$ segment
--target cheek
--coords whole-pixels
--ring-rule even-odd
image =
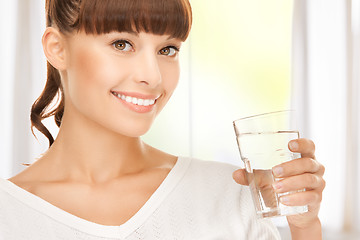
[[[96,98],[97,95],[103,95],[111,89],[114,85],[116,83],[117,69],[112,62],[101,54],[95,52],[85,51],[79,51],[71,60],[71,68],[68,72],[68,87],[69,93],[71,97],[74,101],[84,101],[86,102]]]
[[[176,87],[178,83],[180,74],[180,69],[179,64],[178,62],[170,64],[168,63],[163,66],[161,66],[162,72],[163,85],[164,89],[168,96],[168,98],[171,96]]]

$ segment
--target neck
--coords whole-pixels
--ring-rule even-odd
[[[151,160],[149,156],[150,147],[143,143],[139,137],[132,137],[126,136],[113,132],[98,124],[84,117],[80,117],[68,116],[64,114],[58,135],[54,143],[51,147],[40,160],[48,163],[54,170],[52,173],[56,172],[56,178],[92,183],[97,182],[106,182],[126,174],[139,172],[143,170],[151,164]]]

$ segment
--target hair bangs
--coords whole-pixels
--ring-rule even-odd
[[[148,0],[84,0],[80,8],[80,12],[78,22],[78,30],[82,29],[89,34],[105,34],[113,31],[124,32],[140,32],[142,31],[159,35],[170,35],[171,37],[180,39],[184,42],[189,34],[192,22],[192,17],[191,8],[188,0],[156,0],[152,1]]]

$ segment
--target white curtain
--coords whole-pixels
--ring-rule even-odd
[[[34,144],[34,138],[31,133],[30,128],[30,116],[29,116],[31,105],[41,91],[46,78],[46,60],[42,52],[41,37],[45,28],[44,1],[20,0],[16,1],[0,1],[0,14],[1,18],[0,23],[1,40],[0,65],[0,94],[1,98],[0,111],[1,113],[0,136],[1,165],[0,170],[1,177],[7,178],[17,173],[23,169],[22,163],[29,163],[43,151],[46,146],[45,138],[38,137],[45,144]]]
[[[360,109],[359,98],[360,90],[359,86],[360,76],[359,72],[360,44],[359,34],[360,28],[360,9],[359,0],[324,0],[312,1],[296,0],[294,43],[293,52],[293,85],[292,92],[293,108],[298,109],[303,135],[314,140],[317,147],[316,156],[326,167],[325,179],[328,183],[324,193],[320,216],[325,230],[330,232],[341,231],[359,231],[359,210],[358,206],[360,183],[358,175],[359,169],[359,117]]]
[[[13,52],[15,48],[14,40],[15,39],[15,30],[14,26],[16,25],[15,4],[7,3],[10,1],[2,1],[0,4],[0,16],[2,16],[0,23],[0,34],[1,38],[0,47],[0,139],[1,165],[0,170],[1,176],[8,176],[10,168],[11,159],[10,148],[12,140],[10,129],[12,128],[12,109],[11,100],[13,97],[12,91],[9,90],[13,88],[13,81],[14,75],[12,71],[15,59]],[[5,18],[8,21],[4,21]]]
[[[360,0],[354,0],[352,1],[348,1],[347,5],[348,19],[347,17],[348,46],[348,82],[347,86],[348,92],[348,102],[347,115],[348,119],[347,138],[347,163],[348,161],[346,184],[346,197],[351,200],[346,203],[344,228],[349,230],[353,229],[358,232],[360,232],[360,227],[358,223],[360,222],[360,208],[358,204],[360,199],[360,179],[359,175],[360,169],[360,121],[360,52]]]

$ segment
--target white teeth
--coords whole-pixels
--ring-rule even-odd
[[[150,104],[150,100],[146,99],[146,101],[145,99],[143,105],[145,106],[149,106]]]
[[[141,106],[147,106],[155,104],[156,99],[140,99],[133,97],[127,96],[117,93],[113,93],[114,95],[123,100],[129,103],[130,103]]]

